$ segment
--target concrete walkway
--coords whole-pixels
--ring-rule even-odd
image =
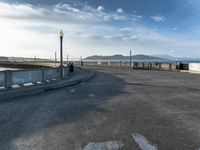
[[[48,91],[30,96],[26,96],[0,101],[0,149],[3,150],[195,150],[200,149],[200,75],[176,72],[160,71],[140,70],[98,69],[92,68],[95,73],[95,77],[91,80],[87,82],[83,82],[77,85]]]

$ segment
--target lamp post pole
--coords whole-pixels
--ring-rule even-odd
[[[65,77],[64,76],[63,71],[63,37],[64,35],[61,29],[60,36],[60,71],[61,69],[60,74],[61,72],[61,78]]]
[[[130,68],[132,65],[132,51],[130,49]]]

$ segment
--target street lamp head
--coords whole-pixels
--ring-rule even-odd
[[[64,35],[63,31],[61,29],[60,33],[60,37],[63,37]]]

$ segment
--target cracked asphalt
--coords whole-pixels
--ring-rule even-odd
[[[200,75],[176,72],[141,70],[126,70],[98,68],[90,67],[95,73],[95,77],[91,80],[78,85],[49,91],[42,93],[0,101],[0,150],[81,150],[97,143],[107,142],[108,146],[113,144],[108,141],[114,141],[122,144],[116,149],[125,150],[141,150],[141,147],[133,139],[132,134],[137,133],[144,136],[160,150],[194,150],[200,148]]]

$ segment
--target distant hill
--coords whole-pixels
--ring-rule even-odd
[[[34,58],[18,57],[8,57],[0,56],[0,61],[13,61],[11,62],[16,61],[47,61],[48,59]]]
[[[117,55],[108,56],[104,56],[94,55],[95,56],[90,56],[85,58],[84,60],[116,60],[123,61],[127,61],[131,58],[129,56]],[[132,55],[132,60],[141,60],[139,61],[143,60],[147,61],[154,60],[165,60],[165,59],[157,57],[145,55],[134,55],[133,57]]]
[[[153,57],[157,57],[168,60],[173,60],[174,61],[178,58],[168,55],[152,55]]]
[[[177,57],[179,58],[168,55],[152,55],[153,57],[157,57],[168,60],[172,61],[176,61],[178,59],[180,61],[199,61],[200,59],[200,58],[196,58],[182,57]]]

